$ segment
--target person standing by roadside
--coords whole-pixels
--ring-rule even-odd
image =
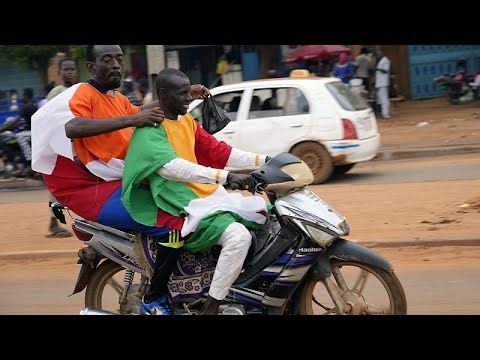
[[[339,56],[339,61],[335,64],[333,74],[334,77],[337,77],[341,79],[343,83],[347,84],[348,85],[354,74],[354,69],[353,64],[349,61],[347,53],[341,53]]]
[[[381,105],[381,111],[382,117],[385,121],[390,118],[390,102],[389,97],[390,75],[390,60],[384,55],[382,50],[378,48],[377,53],[377,57],[378,61],[375,70],[375,86],[377,97],[377,104]]]
[[[62,58],[58,64],[58,73],[62,79],[63,83],[53,88],[46,96],[47,100],[50,100],[64,91],[76,83],[77,83],[77,68],[75,60],[71,58]]]
[[[368,54],[369,51],[367,47],[362,47],[360,55],[355,58],[355,62],[357,67],[356,74],[356,78],[361,79],[365,91],[370,92],[369,79],[369,70],[371,66],[370,58]]]
[[[58,66],[58,73],[62,79],[63,83],[55,87],[47,94],[46,98],[47,102],[70,87],[77,82],[77,68],[76,63],[73,59],[69,58],[64,58],[59,61]],[[73,234],[69,231],[65,229],[60,226],[57,219],[54,214],[52,210],[50,210],[50,221],[48,231],[47,238],[56,238],[71,237]],[[50,196],[49,200],[52,202],[57,202],[57,199],[49,192]]]

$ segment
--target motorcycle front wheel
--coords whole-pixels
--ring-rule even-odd
[[[346,261],[338,259],[332,259],[330,263],[332,270],[331,282],[325,279],[310,279],[301,292],[298,311],[299,315],[335,315],[339,314],[354,315],[407,315],[407,303],[404,289],[395,273],[374,266],[353,261]],[[336,306],[330,295],[332,291],[340,296],[345,304],[341,310]]]
[[[95,271],[88,283],[85,295],[85,307],[103,310],[119,314],[139,314],[139,304],[146,289],[148,281],[137,273],[131,272],[127,273],[127,269],[116,263],[106,259]],[[122,301],[125,284],[125,280],[132,276],[132,284],[129,288],[125,300]]]

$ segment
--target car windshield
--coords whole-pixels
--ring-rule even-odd
[[[325,84],[330,93],[334,96],[337,101],[345,110],[350,111],[366,110],[369,106],[362,96],[358,94],[353,92],[341,81],[336,81]]]

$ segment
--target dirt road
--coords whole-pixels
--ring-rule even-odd
[[[377,252],[385,256],[395,267],[395,272],[403,284],[407,298],[409,315],[470,315],[480,314],[480,288],[478,284],[480,280],[480,246],[472,246],[431,248],[419,246],[403,248],[374,248]],[[84,306],[84,292],[67,297],[72,291],[80,268],[76,263],[76,256],[54,258],[34,260],[25,265],[27,260],[11,260],[0,264],[0,314],[18,314],[22,315],[55,314],[76,315]]]
[[[468,144],[480,144],[480,101],[455,106],[450,104],[443,98],[419,100],[398,103],[398,105],[392,107],[393,115],[388,121],[378,120],[378,126],[382,139],[382,147],[393,151],[408,146],[434,147],[443,146],[456,146]]]
[[[344,215],[350,224],[351,232],[349,238],[370,244],[401,241],[414,242],[437,240],[465,240],[480,239],[480,224],[479,220],[480,204],[480,180],[458,180],[456,181],[436,181],[416,183],[368,184],[335,184],[315,186],[311,188]],[[0,239],[0,252],[62,250],[78,249],[82,244],[74,237],[59,239],[49,239],[44,237],[48,219],[47,194],[45,191],[45,202],[6,203],[0,204],[0,228],[2,232]],[[424,164],[461,162],[469,158],[470,163],[475,156],[442,157],[420,161],[413,165],[403,161],[363,164],[359,169],[376,169],[380,167],[396,168],[401,171],[405,166],[426,166]]]
[[[458,180],[454,181],[435,181],[418,183],[368,184],[332,184],[313,187],[314,191],[330,203],[347,218],[351,228],[349,239],[361,242],[383,255],[393,264],[399,277],[404,284],[409,304],[409,314],[480,314],[480,303],[474,300],[480,297],[478,282],[480,251],[480,180]],[[84,245],[76,238],[50,239],[44,237],[48,218],[47,195],[45,191],[45,202],[11,203],[0,204],[0,228],[2,232],[0,239],[0,252],[66,250],[71,255],[53,258],[44,256],[26,257],[3,257],[0,268],[0,313],[18,313],[75,314],[82,305],[83,293],[67,299],[78,273],[75,251]],[[401,171],[404,167],[423,166],[427,163],[445,163],[474,161],[474,155],[452,157],[442,157],[420,161],[415,164],[406,161],[376,162],[362,165],[360,169],[396,168]],[[31,297],[27,298],[20,296],[28,288]],[[459,244],[466,246],[439,246],[442,242],[446,245]]]

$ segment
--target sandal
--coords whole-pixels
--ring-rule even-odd
[[[49,233],[49,234],[44,237],[49,238],[61,238],[70,237],[73,235],[70,231],[63,229],[59,229]]]

